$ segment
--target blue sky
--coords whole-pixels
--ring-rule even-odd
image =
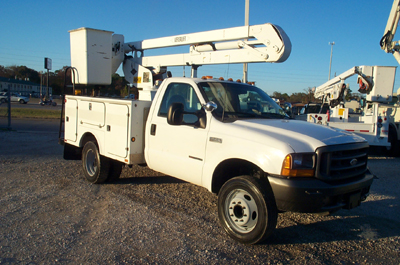
[[[52,58],[53,71],[70,64],[69,45],[69,30],[85,27],[108,30],[125,36],[125,41],[133,41],[244,25],[244,12],[245,0],[232,0],[228,1],[210,0],[194,1],[186,0],[110,1],[100,0],[96,1],[74,0],[65,1],[19,0],[3,3],[1,10],[0,65],[8,66],[15,65],[24,65],[37,71],[44,70],[44,57]],[[357,65],[375,65],[398,66],[397,62],[391,54],[387,54],[380,49],[379,41],[383,34],[392,4],[392,0],[348,0],[326,1],[317,0],[297,1],[284,1],[250,0],[250,25],[272,23],[280,26],[288,35],[292,44],[292,52],[287,61],[279,64],[261,63],[249,65],[249,80],[270,94],[276,91],[289,94],[301,92],[310,87],[319,86],[328,80],[331,45],[328,42],[334,42],[331,76],[337,75]],[[199,76],[206,75],[229,77],[236,79],[242,79],[242,65],[212,65],[199,67]],[[182,76],[183,67],[170,69],[174,76]],[[350,82],[350,89],[357,90],[356,82]],[[395,83],[394,92],[400,85],[399,81]],[[188,52],[189,48],[181,48],[181,52]],[[190,75],[190,69],[186,67],[186,76]],[[400,79],[400,69],[396,74],[396,79]],[[400,33],[395,39],[400,40]]]

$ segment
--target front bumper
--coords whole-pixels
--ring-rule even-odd
[[[288,179],[270,176],[268,178],[274,194],[278,209],[281,211],[287,211],[308,213],[329,212],[333,212],[343,208],[347,209],[351,209],[360,205],[361,201],[365,199],[369,192],[370,187],[373,181],[374,176],[369,172],[363,176],[355,179],[333,183],[325,182],[316,178],[292,178]]]

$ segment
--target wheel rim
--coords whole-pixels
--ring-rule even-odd
[[[256,203],[253,197],[249,193],[241,189],[237,189],[230,192],[225,201],[225,211],[226,219],[232,228],[237,231],[243,233],[248,233],[252,231],[255,227],[257,223],[258,219],[258,208]]]
[[[90,176],[94,176],[96,172],[97,168],[97,161],[95,152],[92,150],[88,150],[87,154],[86,155],[86,166],[87,172]]]

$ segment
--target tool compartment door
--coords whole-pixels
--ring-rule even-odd
[[[107,153],[113,155],[124,158],[128,156],[128,138],[130,125],[129,122],[129,108],[127,105],[117,104],[107,104],[106,116],[105,149]]]
[[[69,141],[76,142],[77,140],[77,107],[78,105],[77,100],[71,99],[68,98],[65,107],[65,125],[64,123],[65,129],[65,139]]]

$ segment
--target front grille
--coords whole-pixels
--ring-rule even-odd
[[[368,143],[358,143],[356,144],[340,145],[328,146],[317,149],[317,158],[316,177],[323,180],[331,181],[347,179],[363,175],[367,171],[368,149]]]

